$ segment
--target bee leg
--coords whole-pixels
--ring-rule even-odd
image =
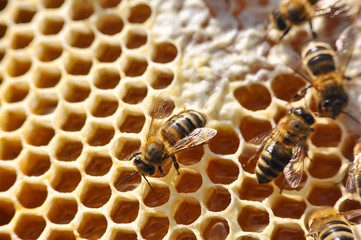
[[[164,173],[161,167],[162,166],[158,166],[158,169],[163,176],[164,174]]]
[[[179,165],[177,161],[175,156],[173,155],[171,156],[173,163],[173,164],[176,170],[177,170],[178,176],[180,174],[178,168],[179,170]]]
[[[309,20],[309,25],[311,30],[312,36],[313,39],[317,39],[317,35],[314,31],[313,29],[312,22],[313,21]]]
[[[280,42],[282,40],[284,36],[288,33],[291,28],[291,26],[289,26],[283,33],[280,39]]]
[[[279,193],[282,194],[282,192],[285,186],[286,186],[286,182],[285,180],[281,188]]]
[[[344,80],[348,81],[352,80],[352,78],[348,76],[344,76]]]
[[[129,159],[131,159],[135,157],[136,156],[141,154],[141,152],[136,152],[132,154]]]
[[[306,93],[309,88],[313,87],[313,85],[310,85],[300,90],[292,97],[292,101],[295,101],[300,99],[305,96]]]

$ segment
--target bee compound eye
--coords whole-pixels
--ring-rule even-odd
[[[141,164],[141,159],[138,157],[137,156],[134,160],[134,164],[138,164],[136,165]]]

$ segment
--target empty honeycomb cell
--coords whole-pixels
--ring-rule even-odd
[[[221,239],[226,239],[229,234],[229,226],[228,221],[223,218],[217,217],[214,217],[203,220],[201,232],[201,236],[202,236],[204,240]]]
[[[220,128],[216,128],[217,132],[217,135],[210,140],[209,143],[209,147],[212,152],[218,154],[226,155],[227,154],[234,154],[238,149],[240,141],[237,133],[231,127],[227,126],[224,126]]]
[[[0,226],[1,226],[9,224],[15,213],[15,211],[14,204],[9,200],[1,199],[0,202]]]
[[[357,136],[355,135],[349,135],[342,141],[341,146],[341,150],[340,150],[344,157],[346,157],[349,161],[353,161],[354,160],[354,156],[353,151],[355,145],[357,141]]]
[[[0,233],[0,240],[11,240],[10,234],[6,233]]]
[[[301,218],[301,217],[306,209],[306,203],[302,200],[298,200],[286,197],[282,195],[278,195],[276,199],[273,199],[271,204],[271,208],[275,216],[283,218],[292,218],[297,219]]]
[[[0,160],[12,160],[16,158],[19,155],[23,148],[21,141],[18,137],[8,137],[2,136],[4,137],[0,138]]]
[[[77,21],[84,20],[90,17],[94,12],[94,7],[92,1],[73,1],[71,6],[70,7],[71,11],[70,15],[71,15],[72,20]]]
[[[144,113],[127,113],[122,120],[121,124],[120,122],[119,125],[119,129],[121,132],[130,133],[139,133],[142,129],[144,125],[145,121],[145,116],[142,114]]]
[[[71,132],[76,131],[80,131],[83,127],[85,124],[86,119],[87,117],[85,112],[83,112],[83,109],[67,109],[62,112],[62,118],[60,121],[60,128],[65,131],[69,131]]]
[[[211,159],[207,167],[207,171],[206,171],[208,176],[213,183],[228,184],[229,184],[237,180],[239,173],[239,169],[236,163],[231,160],[218,158],[216,159]]]
[[[23,173],[28,176],[40,176],[42,175],[49,170],[50,166],[50,159],[49,155],[45,152],[34,152],[30,150],[28,150],[26,154],[22,156],[21,160],[20,161],[20,168]]]
[[[214,186],[204,191],[203,200],[208,210],[215,212],[223,211],[224,210],[228,207],[231,202],[231,195],[227,189],[222,186]]]
[[[238,220],[238,224],[239,224],[243,231],[250,232],[261,232],[268,226],[269,222],[269,215],[267,211],[263,209],[261,209],[251,206],[244,206],[240,211],[240,213],[237,220]]]
[[[69,34],[68,40],[68,44],[73,47],[78,48],[86,48],[90,47],[93,42],[95,38],[95,36],[91,29],[87,28],[82,29],[78,28],[79,29],[72,29]]]
[[[67,84],[63,91],[64,99],[69,102],[73,103],[75,102],[79,102],[83,101],[88,98],[88,97],[90,93],[90,88],[87,84],[89,83],[84,84],[74,83],[72,83],[71,82]]]
[[[134,170],[119,170],[119,174],[115,182],[114,181],[114,185],[118,191],[122,192],[126,192],[131,191],[138,187],[141,182],[141,178],[140,174],[137,174],[132,176],[125,181],[123,183],[122,181],[126,178],[132,174],[136,173],[135,172]]]
[[[110,215],[112,221],[118,224],[125,223],[129,223],[134,222],[138,215],[139,209],[139,202],[135,199],[118,198],[114,203],[111,210]]]
[[[53,16],[51,17],[47,17],[41,20],[40,23],[39,28],[40,32],[44,35],[55,35],[59,33],[63,28],[64,24],[64,20],[62,17],[58,16]]]
[[[96,26],[98,30],[102,33],[106,35],[113,35],[118,34],[122,30],[124,25],[123,21],[121,17],[115,14],[107,14],[98,18]]]
[[[14,231],[17,236],[22,239],[38,239],[38,238],[41,234],[46,226],[46,222],[42,216],[35,215],[26,213],[24,213],[19,216],[15,226]]]
[[[92,61],[87,59],[80,58],[75,56],[71,56],[68,60],[66,64],[65,63],[65,68],[68,73],[72,75],[85,75],[89,74],[90,70],[92,66]]]
[[[120,56],[122,52],[122,49],[120,45],[107,42],[109,43],[103,43],[99,45],[95,51],[96,56],[99,62],[113,62],[117,60]]]
[[[241,187],[239,189],[239,195],[240,199],[244,200],[257,201],[262,201],[273,193],[274,189],[273,188],[270,184],[259,184],[255,178],[244,177]]]
[[[253,84],[248,85],[237,88],[234,92],[234,95],[237,101],[245,108],[249,110],[255,111],[262,110],[266,109],[271,103],[271,96],[268,90],[265,86],[262,85],[257,83],[253,83]]]
[[[163,239],[163,237],[167,234],[169,226],[169,220],[167,216],[159,213],[160,214],[150,214],[147,216],[142,218],[144,223],[143,223],[141,228],[140,230],[141,236],[145,239],[150,240],[154,240]]]
[[[111,196],[111,190],[109,185],[107,184],[103,184],[88,182],[86,187],[82,189],[81,195],[80,196],[80,200],[83,205],[90,208],[97,208],[101,207],[105,204],[107,203]]]
[[[250,236],[242,236],[238,238],[236,239],[238,240],[259,240],[259,238]]]
[[[35,146],[45,146],[49,144],[50,140],[54,137],[55,133],[54,129],[50,127],[46,126],[40,124],[35,121],[33,121],[25,130],[24,137],[28,144]]]
[[[337,174],[337,173],[341,166],[342,161],[337,155],[331,154],[326,155],[324,154],[320,154],[316,153],[313,157],[308,169],[309,172],[314,178],[323,179],[332,177]]]
[[[156,194],[153,193],[147,185],[147,191],[144,195],[143,193],[143,200],[144,204],[148,207],[156,207],[161,206],[168,202],[170,197],[170,192],[169,188],[167,184],[151,184]]]
[[[42,43],[38,46],[36,51],[36,55],[39,60],[43,62],[49,62],[55,60],[60,57],[63,51],[63,49],[60,43],[56,42],[52,42],[47,41],[46,43]]]
[[[113,8],[117,7],[117,5],[122,1],[120,0],[98,0],[99,5],[103,8],[105,9],[108,8]]]
[[[112,139],[115,133],[115,131],[111,125],[106,125],[94,123],[89,125],[89,128],[86,135],[87,143],[92,146],[103,146],[109,143]]]
[[[24,100],[27,95],[28,95],[29,91],[29,84],[26,82],[21,81],[21,82],[12,83],[7,86],[4,91],[4,97],[6,102],[11,103],[18,102]]]
[[[0,167],[0,192],[6,191],[13,186],[15,182],[17,177],[16,172],[14,169],[7,167],[8,168],[2,167]]]
[[[195,221],[200,217],[201,213],[201,206],[197,199],[196,199],[192,197],[180,197],[180,198],[173,200],[172,212],[174,210],[173,217],[177,224],[189,225]]]
[[[6,24],[4,24],[0,23],[0,39],[1,39],[5,36],[7,29],[7,28]]]
[[[63,4],[65,0],[42,0],[42,3],[45,8],[52,9],[60,8]]]
[[[129,139],[121,137],[115,143],[113,149],[114,155],[115,155],[117,159],[122,160],[130,160],[128,159],[131,155],[132,154],[140,149],[141,143],[139,140],[135,139]]]
[[[170,239],[179,240],[197,240],[197,238],[194,233],[190,230],[185,228],[180,228],[182,229],[177,229],[171,233]]]
[[[116,98],[113,96],[108,94],[106,95],[99,95],[96,97],[95,98],[94,102],[91,107],[91,114],[96,117],[106,117],[110,116],[114,114],[118,108],[119,103],[118,102]]]
[[[185,165],[192,165],[198,163],[202,158],[204,154],[204,148],[201,144],[200,146],[194,147],[190,149],[187,149],[178,153],[177,154],[177,161],[182,164]]]
[[[120,75],[118,71],[114,69],[110,68],[101,68],[100,70],[99,68],[95,74],[94,81],[93,81],[95,86],[100,89],[113,89],[117,86],[120,81]]]
[[[112,159],[107,155],[102,155],[94,152],[87,155],[85,162],[85,173],[92,176],[102,176],[108,173],[112,165]]]
[[[342,134],[342,130],[341,129],[336,123],[332,122],[333,123],[325,124],[320,124],[316,123],[314,126],[314,131],[311,135],[311,140],[313,144],[317,147],[337,147],[340,142]]]
[[[146,59],[144,58],[136,57],[132,56],[128,56],[125,66],[124,65],[123,70],[126,76],[131,77],[135,77],[143,75],[146,70],[148,66],[148,63]]]
[[[56,198],[51,200],[49,209],[47,211],[47,218],[52,222],[56,224],[67,224],[71,222],[74,218],[78,210],[78,206],[76,201],[75,199],[61,198]]]
[[[17,195],[18,200],[23,207],[28,208],[35,208],[40,206],[44,203],[46,199],[48,194],[46,186],[42,184],[38,184],[26,183],[25,181],[21,187]]]
[[[4,49],[0,49],[0,62],[1,62],[5,55],[5,50]],[[0,83],[4,82],[3,81],[2,76],[0,79],[1,80]]]
[[[46,238],[49,240],[74,240],[76,239],[74,234],[73,231],[67,230],[52,230],[48,237]]]
[[[55,156],[58,160],[63,161],[75,161],[81,154],[83,149],[83,145],[82,142],[76,139],[72,138],[60,137],[59,139],[58,137],[56,144],[54,148]]]
[[[152,10],[150,6],[144,3],[140,3],[136,5],[131,7],[129,11],[128,21],[131,23],[144,23],[150,16],[152,12]]]
[[[39,115],[45,115],[50,114],[54,111],[58,104],[58,99],[56,94],[52,93],[46,93],[40,92],[37,94],[32,96],[30,101],[29,102],[29,107],[32,113]]]
[[[22,49],[28,46],[32,41],[34,37],[34,35],[32,32],[26,31],[24,32],[19,32],[15,33],[11,42],[12,43],[11,46],[13,49]]]
[[[75,190],[81,180],[81,176],[79,170],[75,168],[67,168],[59,167],[55,172],[51,181],[51,187],[55,190],[59,192],[71,192]]]
[[[30,58],[27,56],[23,54],[21,56],[13,56],[10,60],[7,67],[6,68],[8,72],[8,74],[12,77],[18,77],[28,72],[31,67],[32,63]]]
[[[107,228],[108,223],[106,219],[103,215],[99,214],[89,213],[84,213],[77,228],[77,232],[78,232],[80,237],[82,238],[91,239],[97,239],[101,238],[104,234]]]
[[[39,67],[35,72],[33,80],[36,87],[39,88],[51,88],[56,86],[60,80],[61,78],[61,71],[59,68],[55,67],[49,67],[43,66],[45,67]]]
[[[109,239],[114,240],[122,239],[125,240],[136,240],[138,239],[137,235],[134,231],[122,229],[118,230],[114,230],[111,238]]]
[[[127,37],[125,43],[125,44],[128,49],[133,49],[138,48],[146,44],[147,40],[147,33],[143,30],[145,29],[132,29],[127,32]]]
[[[242,118],[239,128],[243,137],[246,142],[250,141],[253,138],[273,128],[271,124],[268,120],[258,119],[249,116],[245,116],[247,117]]]
[[[146,86],[128,86],[125,94],[122,98],[122,99],[125,103],[132,104],[137,104],[143,101],[143,99],[147,96],[148,90]]]
[[[271,87],[276,97],[282,100],[287,101],[291,101],[294,95],[300,90],[306,86],[305,81],[301,78],[293,74],[277,74],[273,79],[271,83]]]
[[[7,131],[13,131],[18,129],[22,126],[25,121],[27,117],[23,109],[6,109],[0,114],[1,118],[0,125],[2,130]]]
[[[200,173],[195,170],[189,169],[180,169],[180,174],[175,176],[175,179],[173,183],[177,192],[180,193],[190,193],[195,192],[201,187],[203,182]]]
[[[338,185],[336,185],[333,183],[321,183],[313,182],[309,187],[308,189],[307,196],[308,201],[313,205],[318,206],[333,206],[336,202],[342,195],[341,191]]]
[[[19,6],[15,12],[14,17],[14,22],[17,24],[22,24],[31,22],[33,18],[36,13],[36,8],[33,6],[27,5],[29,6]]]
[[[162,42],[157,44],[153,47],[152,54],[152,61],[158,63],[167,63],[171,62],[177,57],[178,53],[178,51],[175,45],[169,42]]]
[[[3,11],[7,5],[8,4],[8,0],[3,0],[5,1],[0,2],[0,11]]]
[[[168,69],[152,68],[151,71],[150,80],[151,78],[151,84],[152,88],[157,89],[163,89],[169,86],[172,82],[174,78],[174,74],[172,70]]]
[[[271,240],[304,240],[306,239],[305,234],[299,225],[292,225],[290,224],[286,226],[284,225],[277,225],[273,231],[271,236]]]

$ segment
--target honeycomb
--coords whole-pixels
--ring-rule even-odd
[[[288,99],[307,83],[281,61],[277,50],[279,46],[299,49],[305,40],[310,38],[308,26],[294,27],[279,44],[277,32],[271,32],[268,40],[261,44],[268,22],[268,15],[279,3],[275,0],[229,0],[225,1],[209,0],[180,1],[176,0],[2,0],[0,4],[0,230],[0,239],[175,239],[213,239],[262,240],[308,239],[304,216],[319,206],[332,206],[341,211],[361,208],[360,203],[348,195],[345,188],[345,176],[350,163],[356,134],[361,130],[349,117],[341,115],[337,120],[317,118],[315,130],[308,140],[308,156],[305,160],[305,172],[300,186],[294,190],[287,186],[279,193],[284,181],[283,175],[268,184],[258,185],[254,172],[254,166],[247,165],[241,154],[242,145],[257,135],[274,127],[290,106],[305,105],[316,108],[310,91],[305,99],[291,104]],[[137,175],[118,185],[121,180],[135,172],[133,165],[127,158],[142,145],[150,123],[148,111],[153,95],[166,91],[173,99],[178,113],[185,107],[203,112],[208,116],[208,126],[218,130],[218,134],[208,144],[176,154],[181,168],[179,176],[170,162],[164,169],[166,174],[148,178],[156,193]],[[360,82],[361,42],[358,38],[346,75],[356,78],[347,83],[350,102],[346,110],[359,120],[361,116],[361,89]],[[343,18],[318,18],[313,21],[316,32],[333,45],[338,35],[349,21]],[[361,240],[361,226],[353,226],[356,238]],[[358,17],[354,24],[360,37],[361,21]]]

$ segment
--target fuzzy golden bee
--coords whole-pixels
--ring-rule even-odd
[[[287,115],[281,119],[277,126],[269,131],[259,135],[252,139],[246,144],[243,152],[245,157],[248,153],[252,153],[251,157],[248,162],[255,160],[257,160],[256,171],[257,180],[261,184],[268,183],[280,175],[283,170],[287,182],[292,188],[296,188],[299,184],[302,178],[303,170],[303,161],[305,157],[306,149],[305,142],[309,134],[313,130],[311,126],[314,124],[315,120],[311,112],[302,107],[290,109]]]
[[[347,115],[357,122],[359,121],[344,110],[348,103],[348,96],[345,87],[345,79],[349,79],[344,74],[351,55],[355,40],[355,32],[352,26],[349,26],[342,32],[336,42],[336,51],[333,50],[329,44],[321,41],[311,41],[306,43],[301,50],[301,57],[297,54],[290,52],[288,57],[290,62],[287,65],[311,84],[310,85],[301,90],[294,96],[292,100],[297,100],[304,96],[309,88],[315,88],[315,98],[317,102],[318,112],[319,115],[334,119],[342,113]]]
[[[344,0],[286,0],[281,3],[279,7],[273,10],[273,11],[270,15],[270,24],[264,39],[266,39],[269,31],[273,28],[283,32],[280,40],[284,37],[294,25],[299,25],[308,22],[310,26],[313,37],[316,38],[316,34],[313,30],[311,18],[323,15],[328,15],[332,18],[338,16],[351,16],[356,12],[354,7],[352,8],[346,4]]]
[[[306,219],[309,231],[309,235],[313,237],[316,240],[351,240],[356,239],[352,231],[350,224],[348,220],[357,217],[361,215],[361,209],[354,210],[338,213],[335,209],[330,207],[314,210]]]
[[[133,153],[130,158],[133,162],[137,171],[126,178],[119,183],[120,184],[132,176],[136,174],[142,175],[154,193],[153,189],[145,176],[153,176],[157,167],[161,174],[163,174],[162,166],[167,162],[166,160],[171,158],[174,166],[178,173],[179,164],[176,159],[175,154],[181,151],[203,144],[216,135],[217,131],[211,128],[205,128],[207,119],[204,114],[193,110],[185,110],[171,117],[164,122],[163,120],[168,117],[171,113],[169,110],[169,102],[166,96],[161,95],[156,98],[150,114],[151,118],[151,121],[148,133],[145,141],[141,148],[141,151]]]
[[[347,191],[353,194],[356,199],[361,200],[361,136],[358,136],[358,141],[354,147],[353,152],[354,157],[354,161],[353,162],[349,168],[348,173],[346,184],[346,187]]]

